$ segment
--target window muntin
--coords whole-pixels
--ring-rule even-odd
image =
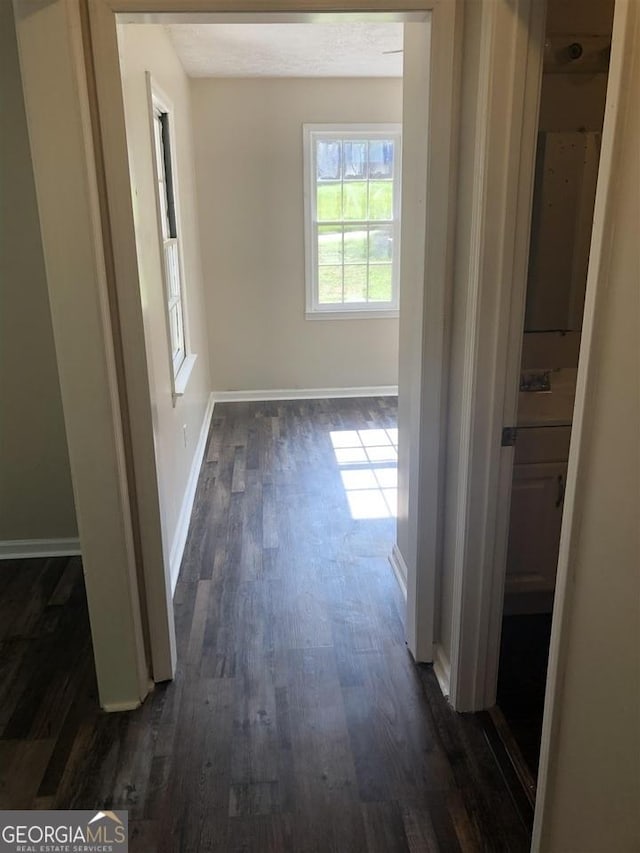
[[[397,313],[398,303],[400,216],[401,137],[399,125],[349,125],[338,127],[305,125],[305,160],[307,184],[306,222],[307,240],[307,313],[318,314]]]

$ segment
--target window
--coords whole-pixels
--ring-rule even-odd
[[[401,127],[395,124],[355,125],[304,125],[306,255],[307,259],[306,316],[345,317],[397,316],[399,282],[401,146]]]
[[[195,360],[195,355],[189,355],[186,338],[183,277],[175,173],[175,157],[172,147],[172,112],[168,102],[148,77],[153,130],[154,154],[153,158],[156,180],[156,192],[165,292],[166,315],[172,385],[174,399],[183,394]]]

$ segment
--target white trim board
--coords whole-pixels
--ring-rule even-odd
[[[76,538],[60,538],[56,539],[33,539],[0,541],[0,560],[4,560],[81,555],[80,539]]]
[[[441,645],[435,643],[434,648],[434,657],[433,670],[443,695],[446,699],[450,699],[450,691],[451,669],[450,663],[445,651]]]
[[[403,557],[396,544],[394,544],[389,559],[390,564],[393,570],[405,600],[407,599],[407,582],[408,570]]]
[[[174,595],[188,533],[199,476],[206,447],[210,425],[215,403],[214,393],[211,393],[209,397],[193,458],[190,472],[181,507],[170,555],[170,566],[171,594]]]
[[[398,385],[390,386],[364,386],[333,388],[290,389],[276,389],[233,391],[213,391],[213,399],[217,402],[240,402],[290,400],[305,399],[356,398],[364,397],[398,396]]]
[[[460,365],[452,387],[453,414],[460,428],[447,470],[446,493],[452,495],[451,521],[447,520],[444,553],[449,556],[445,572],[453,579],[449,656],[451,705],[458,711],[478,711],[495,704],[506,551],[505,529],[498,524],[498,507],[506,508],[510,478],[504,467],[513,459],[500,443],[502,427],[514,422],[504,420],[508,383],[517,380],[519,367],[507,374],[507,355],[519,346],[524,315],[539,92],[543,58],[544,6],[531,0],[515,0],[513,7],[498,3],[474,4],[468,21],[480,46],[478,65],[467,70],[478,74],[478,93],[472,98],[477,120],[473,137],[473,176],[465,183],[470,222],[463,241],[469,250],[456,285],[466,292],[465,308],[460,311],[450,363]],[[515,406],[517,394],[509,383],[510,399]]]

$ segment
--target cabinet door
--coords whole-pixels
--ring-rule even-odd
[[[509,595],[519,593],[537,593],[554,592],[567,465],[566,461],[514,465],[505,593]]]

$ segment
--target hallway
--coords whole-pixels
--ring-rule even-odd
[[[86,677],[74,695],[63,694],[64,704],[47,706],[44,694],[37,731],[20,731],[39,763],[26,768],[27,781],[4,775],[0,789],[3,807],[128,808],[132,851],[155,853],[202,851],[389,853],[397,851],[525,851],[529,843],[476,720],[450,712],[429,667],[415,667],[405,646],[402,619],[404,601],[387,558],[394,539],[393,495],[395,398],[217,404],[175,599],[179,668],[175,682],[158,686],[138,712],[108,716],[97,711],[91,677]],[[13,723],[0,736],[0,748],[18,756]],[[45,710],[56,720],[48,734],[40,718]]]

